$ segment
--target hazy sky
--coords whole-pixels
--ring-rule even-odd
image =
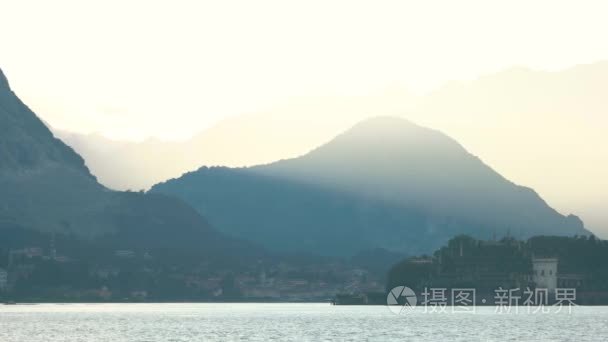
[[[183,139],[227,116],[274,107],[296,96],[339,95],[366,95],[384,92],[387,88],[404,87],[415,93],[424,93],[452,79],[470,79],[515,65],[544,70],[558,70],[577,64],[608,59],[608,46],[606,42],[608,2],[604,1],[326,1],[81,1],[0,1],[0,64],[17,92],[36,112],[55,127],[80,132],[98,131],[109,137],[137,140],[147,136]]]

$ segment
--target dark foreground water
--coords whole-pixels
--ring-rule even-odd
[[[475,313],[427,313],[421,308],[399,315],[392,314],[387,307],[355,306],[332,306],[328,304],[81,304],[59,305],[29,305],[0,306],[0,342],[109,341],[254,341],[442,341],[608,341],[608,307],[575,307],[570,314],[565,310],[560,313],[529,313],[521,309],[519,313],[495,313],[494,307],[478,307]]]

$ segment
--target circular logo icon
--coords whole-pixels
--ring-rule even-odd
[[[404,286],[399,286],[394,288],[388,293],[387,298],[387,305],[390,310],[394,313],[400,315],[412,310],[416,307],[417,303],[417,299],[416,295],[414,291],[408,287]]]

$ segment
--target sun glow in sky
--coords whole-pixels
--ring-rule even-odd
[[[150,136],[172,139],[184,139],[227,116],[271,108],[296,96],[368,95],[382,92],[389,87],[403,87],[418,94],[431,90],[450,80],[471,79],[516,65],[545,70],[555,70],[608,58],[608,46],[606,42],[608,4],[604,1],[230,1],[30,1],[0,1],[0,64],[17,92],[43,118],[57,128],[80,132],[100,132],[109,137],[135,140]]]

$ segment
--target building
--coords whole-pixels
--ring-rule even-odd
[[[134,251],[130,250],[118,250],[114,252],[114,254],[115,256],[121,258],[133,258],[137,255],[136,254]]]
[[[584,287],[586,283],[586,278],[584,275],[571,273],[569,274],[565,274],[559,273],[557,282],[558,288],[577,288],[579,289]]]
[[[42,248],[38,247],[26,247],[26,248],[15,250],[10,251],[10,256],[8,257],[12,258],[16,256],[19,257],[31,259],[32,258],[39,258],[43,257],[43,252]]]
[[[5,270],[1,268],[0,269],[0,292],[6,291],[8,287],[8,272]]]
[[[546,289],[550,292],[554,292],[557,287],[558,279],[558,258],[538,258],[534,257],[532,260],[533,271],[532,276],[532,280],[535,284],[537,288]]]

